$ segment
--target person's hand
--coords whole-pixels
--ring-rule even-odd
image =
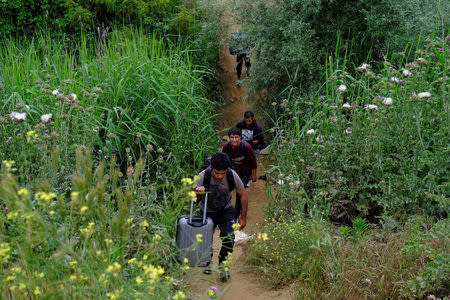
[[[246,219],[241,216],[240,218],[239,216],[238,224],[239,222],[240,226],[239,230],[243,230],[246,226]]]
[[[205,187],[203,186],[197,186],[194,188],[195,192],[196,192],[201,194],[205,192]]]
[[[253,140],[252,143],[256,145],[257,144],[260,142],[257,140]]]
[[[256,182],[257,180],[257,176],[256,175],[252,175],[252,182]]]

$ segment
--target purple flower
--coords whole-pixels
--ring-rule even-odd
[[[336,109],[338,109],[338,106],[336,105],[333,107]]]
[[[23,135],[20,133],[17,134],[18,138],[19,137]]]
[[[404,89],[406,87],[402,86],[401,85],[401,89]]]
[[[290,189],[290,192],[294,192],[294,189]]]
[[[327,170],[326,168],[325,173],[327,173],[328,175],[329,171],[328,168]]]
[[[103,117],[106,115],[102,113],[100,116]]]
[[[376,98],[381,98],[381,96],[379,95],[377,95]]]
[[[5,210],[9,210],[8,205],[7,207],[6,205]]]
[[[378,121],[380,119],[376,118],[375,117],[375,121]]]
[[[8,140],[12,140],[12,137],[8,137]]]
[[[292,168],[296,168],[296,165],[292,165]]]
[[[318,156],[318,153],[316,152],[315,151],[314,156]]]
[[[100,149],[97,151],[100,153],[102,153],[102,150]]]
[[[219,291],[217,290],[219,289],[215,286],[210,286],[210,289],[215,292]]]
[[[161,155],[158,157],[162,159],[164,157]]]

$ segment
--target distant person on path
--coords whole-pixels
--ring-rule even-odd
[[[231,41],[229,49],[231,55],[236,55],[237,64],[236,68],[237,74],[237,85],[240,86],[242,85],[241,75],[242,71],[242,67],[245,62],[246,70],[246,75],[250,77],[250,69],[251,65],[250,60],[250,50],[249,46],[245,45],[245,40],[244,42],[245,37],[243,33],[238,31],[231,34]]]
[[[241,230],[245,228],[248,203],[248,200],[244,185],[236,172],[231,169],[231,162],[227,154],[222,152],[218,152],[211,157],[211,166],[199,173],[199,178],[195,184],[195,190],[198,195],[203,194],[207,188],[209,194],[208,199],[206,215],[212,219],[215,226],[219,227],[222,244],[218,257],[219,261],[220,277],[221,281],[226,281],[231,277],[228,268],[224,262],[227,260],[229,254],[233,252],[234,240],[234,231],[232,226],[235,222],[236,216],[236,212],[233,204],[231,190],[236,189],[237,195],[241,197],[242,207],[238,221]],[[209,264],[203,271],[206,274],[211,274],[211,268]],[[199,202],[199,206],[202,210],[204,207],[203,197]]]
[[[254,151],[256,158],[263,147],[264,149],[264,143],[263,138],[262,129],[259,123],[255,120],[253,111],[246,111],[244,114],[244,119],[240,121],[236,124],[236,128],[239,128],[242,132],[242,140],[248,142],[252,147]]]
[[[244,185],[244,187],[248,187],[248,184],[251,178],[253,182],[257,182],[257,163],[256,158],[254,154],[252,146],[248,143],[241,140],[242,136],[241,130],[237,128],[231,128],[228,132],[228,134],[230,141],[223,146],[222,151],[230,157],[233,169],[239,176]],[[236,198],[236,202],[235,207],[236,212],[235,219],[239,217],[241,210],[242,205],[240,196],[237,192]]]

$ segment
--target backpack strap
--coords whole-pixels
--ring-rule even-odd
[[[229,187],[229,190],[232,191],[235,187],[235,183],[233,173],[231,168],[228,168],[227,171],[226,175]]]
[[[211,167],[207,167],[209,168],[206,168],[204,175],[203,182],[203,186],[207,189],[209,189],[210,185],[211,178],[211,174],[212,170]]]

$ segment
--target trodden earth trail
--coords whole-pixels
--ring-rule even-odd
[[[193,268],[192,273],[189,279],[189,286],[191,291],[190,298],[195,300],[208,299],[208,290],[212,285],[218,288],[218,299],[229,300],[261,300],[278,299],[283,300],[292,299],[287,288],[276,290],[272,289],[269,285],[263,283],[259,275],[245,268],[243,261],[245,257],[246,247],[241,245],[235,245],[232,257],[228,264],[230,268],[231,277],[229,281],[224,283],[220,282],[218,273],[217,256],[221,243],[218,230],[216,230],[214,235],[213,248],[214,253],[213,260],[213,273],[209,275],[202,274],[202,268]],[[223,92],[224,104],[219,115],[217,125],[217,130],[225,135],[228,128],[234,127],[237,122],[243,118],[243,115],[246,110],[252,109],[251,101],[244,101],[246,89],[245,84],[246,79],[244,71],[243,73],[244,85],[238,87],[236,83],[237,79],[236,70],[236,57],[230,54],[227,45],[223,45],[221,52],[221,61],[220,80]],[[260,224],[264,222],[264,216],[263,209],[268,200],[267,199],[265,181],[259,180],[254,183],[252,182],[247,190],[249,206],[248,205],[247,226],[243,231],[249,235],[254,235],[258,233]],[[258,177],[264,173],[263,166],[258,160]],[[231,27],[230,30],[236,30],[236,27]]]

